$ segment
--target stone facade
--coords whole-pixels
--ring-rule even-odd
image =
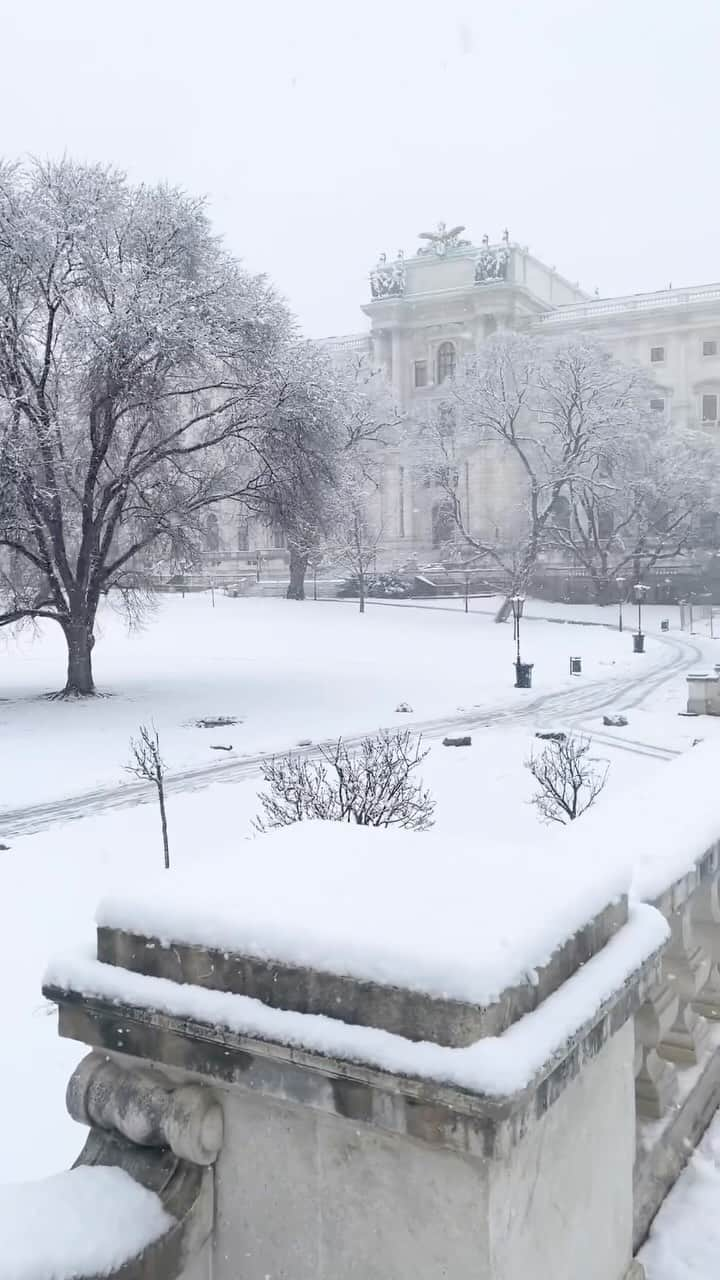
[[[720,284],[606,299],[589,296],[506,235],[499,243],[490,244],[486,236],[479,247],[465,240],[438,253],[421,249],[416,256],[404,260],[403,291],[373,297],[362,308],[370,323],[369,334],[330,340],[336,350],[361,346],[386,373],[401,406],[410,416],[431,399],[458,359],[476,350],[488,335],[505,328],[547,335],[587,334],[602,340],[618,358],[644,366],[659,385],[654,408],[679,425],[704,423],[709,431],[717,431],[720,423]],[[386,541],[397,556],[430,555],[443,539],[441,497],[414,480],[412,451],[389,459],[384,480]],[[460,488],[471,532],[490,537],[503,512],[510,508],[520,480],[506,460],[489,447],[469,461]]]
[[[612,298],[590,296],[505,233],[496,244],[483,237],[479,245],[461,237],[464,227],[447,230],[442,223],[436,232],[422,234],[419,250],[412,256],[384,254],[370,273],[369,298],[361,308],[370,323],[367,332],[326,339],[327,348],[337,353],[363,353],[386,374],[399,404],[410,420],[432,400],[461,357],[476,350],[490,334],[507,329],[550,335],[588,334],[603,341],[617,357],[644,366],[657,383],[654,409],[679,425],[703,423],[711,433],[720,432],[720,284]],[[377,513],[383,529],[383,547],[388,561],[398,565],[413,559],[430,560],[446,536],[441,495],[418,479],[412,446],[388,452]],[[490,445],[467,462],[459,494],[472,533],[490,538],[511,506],[520,481],[507,457]],[[249,520],[234,507],[220,517],[218,550],[241,558],[243,551],[283,547],[283,532]]]

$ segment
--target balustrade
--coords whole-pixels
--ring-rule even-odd
[[[671,937],[663,956],[661,980],[649,991],[635,1018],[635,1084],[638,1137],[635,1174],[635,1232],[637,1244],[644,1238],[650,1221],[702,1133],[720,1100],[720,1029],[713,1027],[713,1021],[720,1021],[720,898],[717,848],[713,847],[700,858],[694,869],[670,885],[653,902],[669,923]]]

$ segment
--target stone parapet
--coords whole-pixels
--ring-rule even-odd
[[[588,1280],[623,1280],[632,1261],[632,1167],[634,1155],[633,1019],[662,981],[663,933],[649,907],[629,918],[625,897],[607,906],[551,955],[544,967],[486,1009],[368,982],[296,966],[259,964],[257,957],[167,941],[104,925],[98,932],[98,960],[82,971],[56,965],[44,992],[59,1005],[60,1034],[81,1040],[96,1051],[80,1067],[68,1090],[70,1112],[113,1142],[162,1143],[168,1150],[213,1159],[214,1229],[193,1261],[147,1273],[159,1279],[205,1280],[210,1265],[214,1280],[263,1280],[268,1275],[293,1273],[294,1280],[339,1280],[411,1275],[417,1280],[452,1274],[455,1280],[548,1280],[582,1271]],[[419,1039],[436,1017],[450,1044]],[[377,1013],[390,1027],[367,1025]]]
[[[535,1009],[605,945],[629,919],[626,896],[608,906],[554,951],[545,964],[534,969],[532,978],[501,993],[496,1001],[481,1007],[467,1001],[444,999],[421,992],[249,955],[241,955],[211,947],[190,946],[174,940],[168,942],[115,928],[99,927],[97,933],[97,960],[139,974],[260,999],[268,1007],[333,1018],[355,1025],[378,1028],[414,1041],[426,1041],[452,1047],[468,1046],[483,1037],[500,1035],[521,1017]]]
[[[664,1197],[677,1178],[720,1102],[720,987],[717,968],[720,957],[720,905],[717,898],[720,873],[720,841],[704,851],[690,870],[672,882],[652,902],[665,917],[671,930],[671,941],[663,956],[661,980],[650,992],[635,1016],[636,1054],[637,1155],[635,1169],[635,1244],[640,1246]]]

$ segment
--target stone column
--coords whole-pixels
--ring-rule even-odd
[[[710,1020],[720,1020],[720,905],[719,878],[717,873],[711,880],[699,887],[692,899],[692,920],[696,938],[710,960],[710,972],[707,980],[698,992],[697,997],[693,1002],[693,1008],[697,1013]]]
[[[684,1065],[697,1065],[708,1036],[708,1023],[694,1010],[694,1002],[710,977],[711,959],[697,943],[693,933],[691,900],[687,899],[670,917],[671,939],[663,959],[663,977],[678,998],[678,1008],[673,1024],[663,1035],[658,1047],[659,1054],[669,1061]]]
[[[669,984],[660,982],[654,986],[635,1016],[636,1060],[635,1058],[637,1112],[640,1117],[654,1119],[663,1117],[677,1092],[677,1077],[674,1067],[658,1055],[658,1045],[676,1023],[679,1007],[679,997]]]

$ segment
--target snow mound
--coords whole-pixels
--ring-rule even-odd
[[[170,1229],[175,1220],[165,1212],[157,1195],[136,1183],[123,1169],[98,1166],[81,1166],[37,1182],[0,1186],[0,1280],[73,1280],[108,1273],[136,1256]]]
[[[211,877],[200,853],[193,867],[145,875],[133,888],[100,901],[96,923],[179,943],[200,945],[485,1005],[494,1002],[506,988],[534,979],[532,971],[548,962],[553,952],[628,888],[629,873],[621,867],[581,857],[573,847],[519,849],[510,856],[485,845],[479,819],[478,834],[469,840],[336,823],[302,822],[238,844],[237,852],[213,861]]]

